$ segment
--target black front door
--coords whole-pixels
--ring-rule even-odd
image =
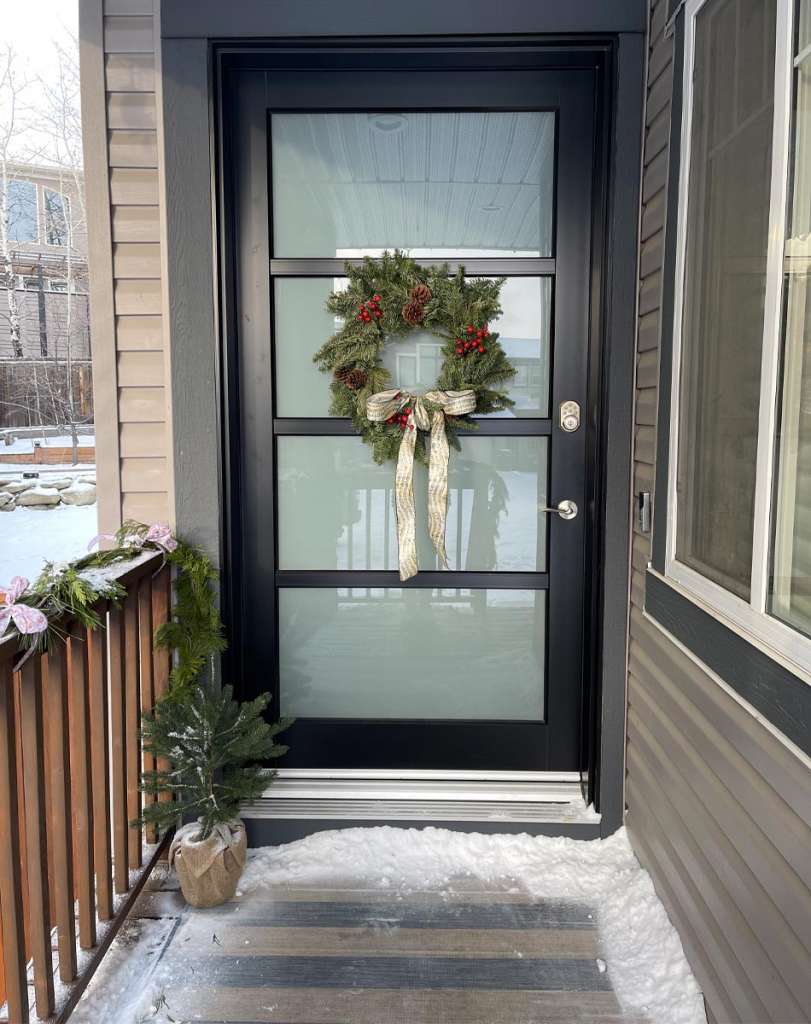
[[[259,68],[228,71],[224,125],[225,237],[233,248],[230,323],[231,535],[236,597],[231,619],[240,631],[244,695],[272,689],[276,712],[295,717],[286,769],[578,770],[583,693],[589,445],[588,351],[595,77],[591,70],[542,67],[531,54],[484,51],[406,52],[286,52]],[[341,282],[344,262],[398,247],[422,262],[462,263],[468,276],[503,276],[503,315],[495,326],[517,373],[509,391],[516,404],[510,413],[484,419],[451,455],[447,541],[451,571],[441,571],[432,556],[425,523],[425,469],[417,466],[415,486],[421,572],[405,585],[398,581],[392,463],[378,467],[347,421],[328,417],[329,381],[312,365],[312,354],[336,328],[323,302]],[[437,376],[437,338],[416,333],[392,346],[388,366],[399,386],[426,390]],[[568,519],[552,510],[562,502],[577,513]]]

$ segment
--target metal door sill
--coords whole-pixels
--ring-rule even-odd
[[[357,771],[285,770],[259,800],[242,808],[244,818],[263,818],[329,820],[494,822],[538,824],[595,824],[601,818],[582,798],[579,779],[576,773],[500,772]]]

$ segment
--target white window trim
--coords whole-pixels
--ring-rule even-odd
[[[793,74],[793,0],[777,0],[774,111],[763,345],[754,510],[751,598],[748,602],[676,559],[678,441],[683,305],[687,235],[687,208],[691,147],[696,17],[708,0],[687,0],[684,6],[684,47],[673,332],[668,478],[668,496],[665,577],[677,584],[682,593],[724,621],[729,627],[790,666],[811,685],[811,640],[766,612],[771,542],[771,512],[775,458],[774,436],[779,395],[779,364],[782,320],[783,262],[787,198]]]

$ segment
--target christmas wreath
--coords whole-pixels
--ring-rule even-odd
[[[318,368],[332,374],[330,414],[350,417],[359,434],[372,449],[375,462],[397,459],[396,498],[401,580],[417,573],[412,474],[415,459],[429,466],[429,534],[442,565],[447,566],[444,538],[447,501],[447,472],[449,445],[459,449],[458,432],[477,428],[471,417],[510,408],[513,404],[502,389],[515,373],[490,324],[501,313],[500,296],[503,279],[465,278],[464,267],[451,277],[447,264],[427,269],[397,250],[378,259],[365,258],[360,265],[346,264],[347,289],[330,293],[326,309],[342,320],[342,325],[313,357]],[[390,374],[380,361],[387,341],[397,341],[416,329],[428,331],[441,340],[443,361],[436,383],[422,395],[389,386]]]

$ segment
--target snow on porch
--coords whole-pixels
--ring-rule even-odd
[[[703,1004],[676,933],[622,831],[608,839],[585,842],[560,838],[466,834],[437,829],[405,830],[383,827],[323,832],[286,846],[253,850],[237,897],[223,907],[204,911],[187,909],[171,876],[156,880],[119,936],[71,1020],[82,1024],[186,1021],[387,1024],[530,1024],[537,1021],[588,1021],[597,1024],[704,1024]]]

